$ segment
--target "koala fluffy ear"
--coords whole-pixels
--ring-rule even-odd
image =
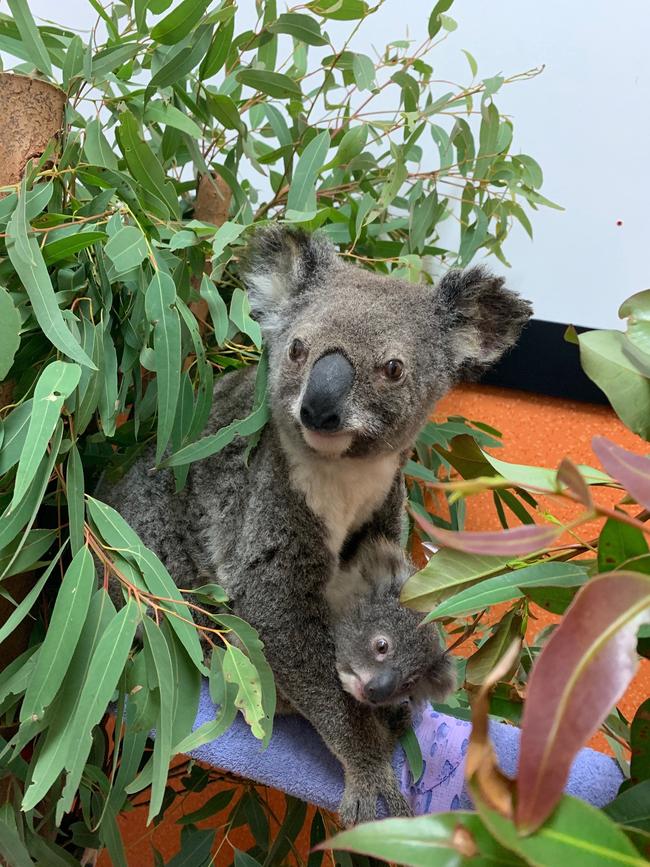
[[[478,374],[498,360],[502,354],[514,345],[522,329],[532,314],[532,305],[504,286],[504,278],[492,274],[482,267],[475,267],[466,271],[454,270],[449,272],[442,278],[435,291],[437,314],[444,330],[448,337],[454,365],[459,376]]]
[[[265,327],[273,327],[274,322],[283,306],[314,285],[325,272],[341,267],[334,247],[324,236],[310,235],[300,230],[275,225],[254,233],[244,257],[242,272],[244,281],[247,285],[252,314]]]

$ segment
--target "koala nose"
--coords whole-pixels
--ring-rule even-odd
[[[368,701],[375,703],[381,703],[390,700],[394,694],[399,684],[399,674],[396,669],[389,668],[383,670],[364,685],[364,694]]]
[[[344,401],[354,381],[354,368],[341,352],[332,352],[321,357],[314,365],[311,371],[301,406],[300,417],[302,424],[309,429],[319,432],[334,432],[341,429]]]

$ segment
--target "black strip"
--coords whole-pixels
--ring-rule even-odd
[[[480,379],[482,383],[492,385],[519,389],[545,395],[601,404],[608,404],[606,396],[583,372],[580,364],[578,347],[564,340],[565,324],[533,319],[526,325],[516,346]],[[590,329],[575,327],[579,333]]]

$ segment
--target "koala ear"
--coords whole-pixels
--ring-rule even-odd
[[[263,326],[271,324],[284,304],[310,288],[324,272],[341,267],[334,246],[323,236],[312,236],[303,231],[275,225],[255,233],[244,256],[242,272],[244,281],[247,285],[252,314]]]
[[[477,374],[498,360],[502,354],[514,345],[522,329],[532,314],[532,305],[504,286],[504,278],[492,274],[482,267],[475,267],[466,271],[453,270],[447,273],[439,283],[435,292],[437,312],[444,331],[448,337],[454,366],[459,375]]]
[[[456,687],[456,680],[451,659],[438,648],[432,657],[432,661],[417,683],[412,699],[417,704],[421,704],[427,701],[444,701],[447,697]]]

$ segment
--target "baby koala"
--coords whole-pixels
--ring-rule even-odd
[[[442,700],[454,689],[454,680],[451,661],[442,648],[433,622],[422,624],[423,615],[400,605],[399,599],[402,586],[416,570],[398,545],[382,538],[364,543],[351,561],[341,565],[327,584],[325,594],[330,609],[337,670],[343,688],[360,702],[379,708],[404,704],[418,705],[430,700]]]

